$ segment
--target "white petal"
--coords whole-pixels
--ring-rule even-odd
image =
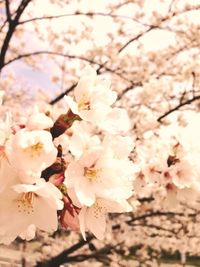
[[[87,209],[86,207],[83,207],[80,212],[78,218],[79,216],[80,230],[82,235],[84,239],[85,241],[86,239],[85,232],[86,230],[85,217]]]

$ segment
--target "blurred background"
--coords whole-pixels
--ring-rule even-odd
[[[199,113],[200,103],[200,5],[200,0],[65,0],[0,0],[0,90],[5,90],[4,105],[5,112],[12,109],[17,119],[25,112],[30,112],[31,108],[36,105],[43,111],[57,114],[63,107],[63,96],[73,91],[85,66],[91,65],[102,75],[111,79],[112,87],[118,94],[117,106],[125,107],[130,115],[132,127],[131,134],[134,140],[142,140],[149,131],[156,131],[162,123],[167,125],[173,121],[183,120],[183,115],[194,111]],[[0,246],[0,266],[47,266],[103,266],[146,267],[200,266],[200,238],[199,229],[200,211],[198,203],[192,207],[183,202],[175,208],[167,207],[155,196],[154,188],[141,190],[130,202],[138,200],[140,204],[138,210],[128,214],[117,215],[113,214],[108,218],[107,235],[101,242],[88,235],[88,242],[83,241],[79,233],[72,232],[68,229],[59,229],[52,237],[39,231],[36,239],[30,242],[17,240],[11,246]]]

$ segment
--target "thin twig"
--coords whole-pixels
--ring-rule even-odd
[[[196,96],[191,99],[185,101],[181,103],[172,109],[168,111],[157,119],[158,122],[161,122],[163,118],[167,117],[167,116],[175,111],[179,110],[180,108],[186,105],[188,105],[195,101],[199,100],[200,99],[200,95]]]

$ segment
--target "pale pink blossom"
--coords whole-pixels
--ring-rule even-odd
[[[17,236],[21,235],[26,238],[30,239],[30,234],[33,238],[34,234],[29,232],[30,230],[33,231],[33,227],[30,225],[35,225],[35,227],[48,232],[52,232],[56,230],[58,225],[57,214],[57,210],[61,210],[63,208],[62,195],[60,191],[52,184],[41,179],[37,179],[34,185],[26,184],[18,184],[11,187],[6,190],[1,194],[0,211],[0,215],[1,219],[0,224],[0,243],[9,243],[14,240]]]
[[[15,168],[22,172],[22,174],[30,176],[34,176],[34,174],[38,175],[41,171],[48,167],[55,162],[57,154],[57,150],[52,141],[52,137],[50,133],[46,131],[41,130],[29,131],[23,129],[19,131],[8,140],[5,145],[5,152],[10,164]]]
[[[65,96],[65,100],[73,113],[79,115],[82,119],[90,122],[101,121],[105,119],[105,117],[108,112],[110,107],[115,101],[117,97],[116,92],[110,90],[110,82],[98,78],[95,70],[88,66],[84,71],[83,75],[80,79],[78,84],[74,90],[74,99],[68,96]]]
[[[26,127],[29,130],[44,130],[52,127],[53,125],[53,120],[49,117],[43,113],[39,112],[35,112],[29,116],[27,120]]]
[[[132,211],[132,208],[130,204],[125,200],[112,201],[107,199],[98,198],[95,202],[91,207],[88,207],[84,206],[81,210],[79,214],[80,225],[80,229],[84,239],[86,239],[85,232],[89,229],[98,239],[102,240],[104,236],[106,228],[106,217],[107,213],[112,212],[119,213],[124,212],[128,212]]]
[[[69,141],[69,149],[72,154],[77,158],[79,158],[82,154],[87,153],[92,150],[94,150],[100,147],[101,147],[101,142],[99,136],[95,135],[92,135],[89,131],[90,127],[82,122],[76,122],[74,126],[72,127],[73,133]]]
[[[69,165],[65,173],[66,178],[64,182],[68,188],[73,188],[79,200],[82,205],[91,206],[95,201],[96,197],[102,197],[110,199],[127,198],[131,196],[133,192],[132,189],[132,181],[134,178],[135,165],[127,159],[117,159],[113,157],[113,153],[105,153],[100,148],[99,150],[93,151],[84,155],[78,160],[72,161]]]

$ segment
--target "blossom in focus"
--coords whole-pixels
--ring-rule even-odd
[[[83,154],[90,151],[90,150],[94,150],[101,146],[101,144],[99,136],[95,135],[92,135],[89,131],[89,125],[85,125],[84,122],[75,122],[72,128],[73,132],[73,133],[70,139],[69,144],[69,149],[72,154],[77,158],[78,158]]]
[[[102,197],[112,199],[122,198],[126,199],[132,195],[132,181],[130,177],[134,174],[134,164],[127,159],[120,160],[113,157],[113,153],[105,153],[101,149],[84,154],[79,160],[72,161],[65,172],[65,182],[66,186],[70,188],[74,188],[76,194],[78,199],[82,205],[91,206],[95,201],[96,197]]]
[[[46,131],[40,130],[28,131],[24,130],[20,130],[7,141],[5,145],[5,152],[11,165],[15,168],[25,173],[31,174],[39,174],[43,170],[55,162],[57,154],[57,150],[52,141],[52,138],[50,133]]]
[[[80,229],[84,239],[86,239],[85,232],[86,230],[90,230],[97,238],[101,240],[103,239],[106,228],[106,214],[110,212],[120,213],[123,212],[128,212],[132,211],[132,206],[125,200],[113,201],[105,199],[99,198],[95,201],[91,207],[88,207],[84,206],[81,210],[79,214],[80,225]]]
[[[116,92],[110,90],[110,82],[106,80],[98,79],[96,72],[92,67],[87,67],[84,72],[82,77],[80,79],[78,84],[74,90],[74,99],[68,96],[65,96],[65,100],[73,113],[79,115],[82,119],[90,122],[94,122],[103,121],[110,109],[110,107],[115,101],[117,97]]]
[[[57,210],[61,210],[63,208],[62,195],[60,191],[52,184],[43,180],[45,179],[37,179],[34,185],[28,184],[18,184],[11,187],[6,190],[1,194],[0,211],[0,215],[1,219],[0,224],[0,243],[9,243],[13,241],[17,236],[22,235],[25,239],[27,236],[28,240],[30,236],[34,236],[33,232],[34,228],[30,225],[35,225],[36,228],[49,232],[52,232],[56,230],[58,225],[57,214]]]
[[[20,238],[23,238],[21,239],[29,241],[32,240],[35,236],[36,230],[36,226],[34,224],[30,224],[32,225],[29,225],[27,229],[22,233],[20,234]]]
[[[40,112],[36,112],[36,113],[31,114],[27,120],[26,127],[29,130],[44,130],[52,127],[53,125],[53,120],[49,117],[45,115],[46,114]]]

